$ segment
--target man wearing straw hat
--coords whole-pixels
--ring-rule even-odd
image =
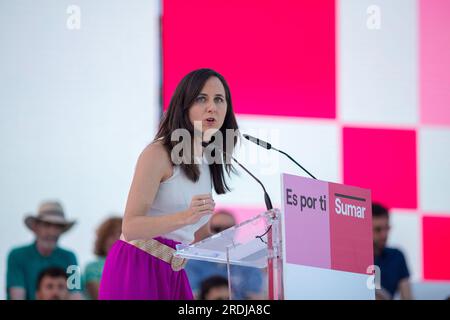
[[[24,299],[31,300],[35,299],[35,295],[37,280],[40,272],[49,267],[58,267],[66,270],[70,266],[78,266],[77,261],[73,252],[58,247],[57,244],[60,235],[66,232],[73,226],[75,222],[66,220],[63,208],[59,202],[47,201],[40,205],[36,216],[29,215],[25,218],[24,223],[35,235],[35,240],[32,244],[13,249],[8,255],[7,272],[7,299]],[[81,294],[77,291],[71,291],[71,298],[81,298]],[[79,290],[82,288],[75,288]]]

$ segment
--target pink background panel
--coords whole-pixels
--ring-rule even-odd
[[[331,265],[330,256],[330,230],[329,213],[328,209],[321,211],[319,204],[319,197],[324,196],[328,198],[328,183],[326,182],[285,174],[283,174],[283,196],[285,224],[285,231],[286,262],[294,264],[330,269]],[[307,197],[313,197],[317,199],[315,208],[304,208],[301,212],[300,201],[300,195]],[[287,194],[286,189],[292,189],[292,194],[296,194],[298,198],[296,206],[287,204]]]
[[[420,91],[421,119],[423,123],[430,124],[437,124],[450,125],[450,18],[450,1],[446,0],[420,0],[420,26],[419,30],[420,40]]]
[[[372,229],[371,200],[370,190],[364,189],[332,183],[329,184],[330,214],[330,220],[331,258],[331,269],[363,274],[367,274],[367,268],[373,264],[373,246]],[[358,218],[346,215],[337,214],[335,210],[335,193],[362,198],[366,201],[352,200],[353,199],[340,198],[343,203],[360,206],[365,208],[365,213],[364,218]]]
[[[163,2],[163,101],[166,109],[177,84],[184,75],[193,70],[202,67],[213,68],[226,78],[231,88],[234,107],[236,113],[327,118],[335,118],[335,0],[309,1],[299,1],[275,0],[268,1],[250,0],[246,1],[230,0],[174,0]]]
[[[440,216],[424,216],[422,221],[423,235],[423,259],[424,263],[423,268],[424,280],[450,280],[450,217]]]
[[[353,128],[345,127],[343,131],[343,175],[345,184],[371,189],[373,201],[380,202],[388,207],[405,208],[413,209],[417,208],[417,165],[416,134],[415,130],[372,129],[364,128]]]

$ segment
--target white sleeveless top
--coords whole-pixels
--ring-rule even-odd
[[[196,183],[188,179],[179,166],[175,165],[173,168],[173,175],[166,180],[160,183],[158,190],[152,205],[147,214],[150,216],[161,216],[185,210],[189,208],[193,195],[212,193],[212,182],[209,167],[204,158],[196,158],[202,163],[198,164],[200,172],[199,180]],[[194,239],[194,233],[202,226],[207,223],[211,215],[205,215],[197,223],[183,227],[174,231],[160,236],[184,243],[191,243]]]

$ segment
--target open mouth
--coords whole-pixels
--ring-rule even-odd
[[[216,120],[213,118],[207,118],[206,121],[208,124],[213,124]]]

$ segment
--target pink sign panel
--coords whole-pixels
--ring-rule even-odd
[[[287,174],[282,174],[282,184],[285,246],[285,258],[287,263],[363,274],[367,274],[367,268],[373,264],[373,258],[371,196],[370,190],[301,177]]]
[[[372,210],[371,205],[371,194],[370,190],[334,183],[329,183],[330,215],[330,237],[332,269],[357,273],[367,273],[367,268],[373,264]]]
[[[285,226],[286,244],[286,262],[295,264],[313,266],[329,269],[331,266],[330,243],[330,225],[328,199],[328,184],[322,181],[306,179],[305,183],[296,176],[284,174],[283,177],[283,190],[285,218]]]

